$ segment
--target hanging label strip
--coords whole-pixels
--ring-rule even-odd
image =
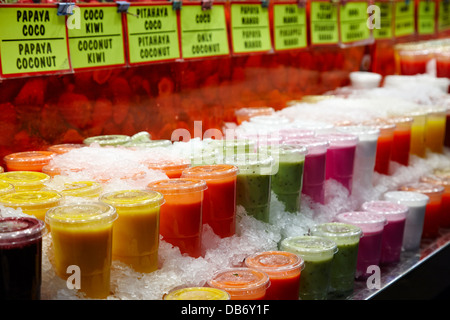
[[[395,3],[395,36],[398,37],[406,36],[414,34],[415,30],[415,17],[414,2],[407,2],[402,1]]]
[[[311,42],[313,45],[328,44],[337,44],[339,40],[338,23],[338,5],[329,2],[319,1],[311,2],[311,13],[310,11],[311,19]]]
[[[370,39],[370,30],[367,24],[368,16],[367,12],[368,6],[368,2],[350,2],[340,5],[340,25],[341,43],[347,43],[358,42]]]
[[[284,50],[305,48],[307,45],[307,32],[306,13],[306,9],[299,7],[297,3],[292,4],[274,4],[273,9],[274,46],[276,50]]]
[[[380,21],[376,21],[376,17],[374,21],[377,24],[373,30],[373,34],[374,38],[378,40],[385,39],[389,39],[393,38],[394,15],[393,10],[393,2],[375,2],[376,9],[378,9],[379,13]]]

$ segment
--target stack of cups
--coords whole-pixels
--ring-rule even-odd
[[[372,274],[371,269],[373,266],[377,267],[380,265],[382,244],[382,237],[384,228],[387,221],[386,218],[378,214],[362,211],[357,211],[353,212],[347,212],[339,214],[336,217],[337,222],[355,225],[361,228],[363,234],[359,243],[357,263],[357,268],[355,278],[358,280],[364,280]]]
[[[396,203],[404,205],[408,208],[408,212],[406,215],[405,225],[402,243],[403,249],[407,251],[414,251],[419,249],[421,241],[423,229],[426,207],[430,197],[421,193],[408,191],[391,191],[384,194],[384,199],[393,203]]]
[[[383,215],[386,219],[387,223],[384,228],[383,234],[381,258],[380,263],[385,264],[394,263],[399,261],[401,252],[405,226],[406,218],[408,211],[408,207],[404,205],[388,201],[376,200],[363,203],[362,210]]]

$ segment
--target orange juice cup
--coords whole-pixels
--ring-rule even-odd
[[[46,223],[50,226],[53,246],[53,264],[57,275],[65,280],[74,273],[67,272],[69,266],[75,266],[79,268],[80,284],[80,291],[90,298],[100,299],[105,298],[110,294],[110,280],[112,253],[113,222],[117,217],[116,210],[112,206],[102,203],[92,202],[88,203],[70,204],[56,207],[49,210],[46,215]]]
[[[302,258],[296,254],[285,251],[268,251],[266,252],[258,253],[250,256],[245,259],[245,265],[250,268],[256,269],[264,272],[268,274],[270,281],[270,285],[266,291],[266,300],[298,300],[299,298],[300,275],[305,263]]]
[[[418,111],[410,114],[413,119],[411,130],[411,137],[410,154],[412,154],[424,158],[426,155],[425,134],[425,130],[427,121],[427,113],[423,111]]]
[[[202,209],[204,194],[204,190],[207,188],[206,181],[197,179],[176,178],[157,181],[149,184],[148,189],[159,192],[164,195],[165,203],[160,210],[160,234],[164,240],[179,248],[181,253],[197,258],[201,256],[202,224]]]
[[[105,194],[101,196],[100,201],[112,205],[116,210],[118,214],[118,219],[114,224],[112,249],[113,259],[119,260],[128,265],[138,272],[148,273],[158,269],[159,224],[160,206],[164,203],[164,199],[161,193],[155,191],[135,190],[123,190]]]
[[[396,125],[391,123],[375,123],[372,125],[381,131],[378,138],[377,145],[375,165],[375,171],[381,174],[389,175],[390,161],[391,161],[392,149],[394,138],[394,133]]]
[[[441,173],[437,170],[432,175],[422,176],[421,181],[444,187],[444,192],[442,195],[441,211],[440,220],[440,227],[445,228],[450,228],[450,173],[446,174]]]
[[[187,288],[176,289],[169,292],[168,294],[164,295],[163,300],[230,300],[230,294],[223,290],[215,288],[205,287],[185,287]]]
[[[264,272],[250,268],[232,268],[230,269],[222,270],[218,272],[207,282],[210,287],[221,289],[228,292],[231,296],[231,300],[264,300],[266,296],[266,290],[270,283],[269,276]]]
[[[183,171],[182,178],[200,179],[206,181],[207,187],[204,193],[203,209],[202,214],[202,223],[210,225],[214,232],[222,238],[231,236],[235,234],[236,220],[236,182],[238,169],[235,165],[219,164],[217,165],[204,165],[189,168]]]
[[[428,111],[427,117],[425,135],[425,146],[432,152],[438,153],[442,153],[443,151],[445,137],[446,123],[446,109],[436,109]]]
[[[10,207],[16,209],[21,208],[24,213],[35,217],[40,220],[44,221],[46,212],[50,209],[61,204],[62,198],[61,194],[55,191],[22,191],[4,194],[0,196],[0,203],[6,207]]]
[[[102,186],[100,183],[93,181],[77,181],[64,184],[64,188],[61,192],[62,195],[68,197],[86,198],[91,199],[98,198],[102,190]]]
[[[391,154],[391,160],[401,164],[401,165],[408,166],[409,162],[410,149],[411,141],[411,129],[413,118],[411,117],[394,117],[388,121],[396,125],[394,132]]]
[[[50,162],[55,154],[54,152],[46,151],[27,151],[25,152],[20,152],[7,155],[4,158],[6,165],[8,171],[33,171],[42,172],[42,168]]]
[[[190,161],[185,159],[178,159],[180,160],[175,160],[159,161],[155,162],[147,161],[144,163],[149,169],[162,171],[167,175],[169,179],[176,178],[180,178],[182,174],[183,170],[187,169],[190,165]]]
[[[8,172],[0,173],[0,181],[6,182],[12,184],[14,187],[15,191],[35,191],[40,190],[44,188],[46,183],[50,180],[50,176],[46,174],[40,172],[24,171],[14,171],[12,172]]]
[[[55,145],[49,146],[47,150],[56,154],[63,154],[75,149],[87,146],[83,144],[59,144]]]

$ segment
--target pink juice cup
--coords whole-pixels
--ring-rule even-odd
[[[363,203],[362,210],[379,214],[383,216],[387,219],[387,223],[384,228],[382,240],[382,250],[380,264],[387,264],[397,262],[400,260],[400,256],[402,249],[402,245],[406,219],[406,216],[408,212],[408,207],[405,205],[394,203],[390,201],[375,200]]]
[[[352,134],[336,133],[330,133],[328,134],[321,134],[317,136],[328,140],[330,145],[327,150],[326,169],[326,179],[333,179],[341,183],[351,194],[353,181],[354,164],[356,147],[358,142],[358,137]]]
[[[329,142],[325,139],[314,137],[305,137],[303,138],[286,140],[284,144],[298,145],[306,147],[307,151],[304,164],[303,180],[302,193],[310,197],[315,202],[325,204],[325,191],[324,186],[326,175],[326,164],[327,150],[329,146]]]
[[[381,215],[365,211],[355,211],[353,212],[347,212],[339,214],[336,217],[337,222],[346,223],[360,227],[363,233],[359,243],[357,262],[355,277],[358,280],[363,280],[368,278],[372,274],[368,268],[371,266],[379,266],[380,264],[382,248],[382,240],[384,228],[387,222],[386,218]]]

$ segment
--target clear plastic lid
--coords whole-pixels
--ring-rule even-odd
[[[270,283],[269,276],[264,272],[250,268],[230,268],[232,269],[221,270],[215,273],[212,278],[208,281],[208,285],[214,288],[218,288],[226,291],[233,295],[246,295],[250,292],[255,291],[266,290]]]
[[[99,183],[94,181],[74,181],[76,182],[72,182],[66,183],[64,185],[64,189],[60,192],[65,196],[70,196],[79,197],[97,195],[101,192],[103,186]]]
[[[168,147],[172,145],[172,141],[170,140],[161,139],[159,140],[152,140],[143,142],[137,141],[131,141],[124,144],[123,146],[127,147],[140,148],[145,148],[164,147]]]
[[[274,108],[270,107],[250,107],[246,108],[242,108],[235,110],[235,115],[241,117],[246,117],[250,118],[255,116],[264,115],[270,115],[274,113],[275,112]]]
[[[368,232],[375,232],[382,231],[388,220],[382,215],[371,212],[363,211],[354,211],[352,212],[347,212],[336,215],[335,220],[339,222],[356,225],[362,229],[363,233]]]
[[[2,181],[0,181],[0,195],[13,192],[15,191],[14,186],[12,184]]]
[[[382,118],[378,118],[376,119],[369,120],[365,122],[364,121],[364,125],[370,126],[379,129],[379,135],[382,136],[388,136],[393,134],[395,130],[396,126],[396,124],[391,122],[386,119]]]
[[[450,176],[446,175],[438,176],[440,175],[430,174],[428,175],[422,176],[420,179],[421,182],[442,186],[448,191],[450,187]]]
[[[236,154],[233,156],[224,158],[224,164],[229,164],[237,166],[239,170],[239,174],[251,174],[270,175],[273,173],[274,161],[273,157],[264,154],[254,153],[247,153],[243,154]]]
[[[296,237],[290,237],[283,240],[281,244],[281,250],[291,252],[299,255],[306,261],[318,261],[331,259],[338,250],[337,245],[334,241],[323,237],[315,236],[298,236]]]
[[[74,149],[77,149],[82,147],[86,147],[86,145],[82,144],[59,144],[55,145],[49,146],[47,150],[55,153],[56,154],[63,154],[68,152]]]
[[[296,120],[292,122],[291,127],[306,130],[310,130],[316,133],[322,132],[328,132],[333,131],[335,127],[334,124],[322,121],[316,121],[310,120],[308,121]]]
[[[336,130],[340,132],[357,135],[359,139],[361,141],[377,141],[378,138],[380,134],[380,130],[376,128],[371,126],[355,125],[350,125],[352,126],[347,126],[337,127]]]
[[[27,151],[23,152],[20,152],[7,155],[3,158],[5,162],[8,167],[15,166],[43,166],[47,164],[52,160],[55,153],[50,151]]]
[[[239,153],[243,153],[254,152],[256,145],[256,140],[244,137],[244,138],[229,139],[219,140],[222,144],[223,149],[225,153],[225,157],[228,154]]]
[[[108,204],[99,202],[88,202],[84,203],[77,203],[62,205],[49,209],[46,214],[45,220],[50,226],[57,225],[84,226],[96,224],[112,223],[118,216],[118,215],[114,207]]]
[[[157,207],[161,206],[164,202],[164,198],[161,193],[156,191],[136,190],[122,190],[118,191],[112,192],[102,195],[99,201],[107,203],[117,208],[122,207],[131,208],[129,207],[146,206],[152,206]]]
[[[19,246],[36,240],[40,238],[44,235],[45,231],[45,226],[44,222],[38,219],[31,217],[0,217],[0,248],[3,248],[11,246]]]
[[[3,181],[12,184],[17,190],[23,188],[32,188],[42,186],[50,180],[50,176],[44,173],[39,172],[27,171],[13,171],[9,172],[0,173],[0,181]]]
[[[400,187],[400,191],[410,191],[422,193],[428,195],[429,197],[443,194],[444,190],[444,187],[440,185],[435,185],[430,183],[422,182],[412,182],[414,183],[407,184]]]
[[[262,146],[258,148],[259,153],[265,154],[269,155],[273,157],[275,161],[290,162],[296,162],[303,161],[308,151],[306,147],[300,145],[280,144],[281,145],[269,146]]]
[[[147,188],[151,190],[157,191],[164,195],[169,194],[181,194],[186,193],[199,192],[203,191],[207,189],[207,185],[205,180],[198,179],[180,178],[174,178],[170,179],[162,180],[150,183]]]
[[[311,137],[315,135],[315,132],[312,130],[297,128],[285,128],[278,130],[278,134],[281,138],[283,140],[294,139],[306,137]]]
[[[310,231],[311,235],[316,236],[323,237],[331,239],[336,242],[337,245],[341,244],[356,243],[358,242],[362,235],[362,231],[360,227],[351,224],[336,222],[329,222],[316,225],[312,227]]]
[[[25,207],[29,208],[47,206],[49,207],[59,205],[62,199],[62,195],[55,191],[42,191],[21,191],[5,194],[0,196],[0,203],[6,206],[15,208],[20,207]]]
[[[274,114],[270,115],[261,115],[250,118],[250,122],[253,123],[261,125],[274,125],[276,126],[283,125],[287,124],[291,122],[288,118]]]
[[[306,147],[307,151],[307,155],[319,154],[326,153],[327,149],[329,148],[330,144],[326,139],[315,136],[313,137],[306,137],[295,139],[289,139],[283,142],[283,144],[296,145],[302,146]]]
[[[166,300],[230,300],[230,294],[223,290],[217,288],[203,287],[189,287],[185,288],[182,288],[170,291],[168,294],[164,295],[163,299]]]
[[[130,141],[131,141],[131,137],[126,135],[100,135],[102,136],[97,136],[89,137],[83,140],[84,145],[89,145],[93,143],[97,143],[101,146],[109,146],[122,145]]]
[[[408,191],[390,191],[383,194],[384,199],[392,202],[397,203],[403,204],[409,207],[425,207],[429,201],[429,197],[426,195],[418,192]]]
[[[387,220],[390,221],[404,220],[405,219],[409,209],[406,205],[404,205],[385,200],[374,200],[372,201],[368,201],[362,204],[362,210],[375,213],[381,214],[386,217]]]
[[[344,133],[340,132],[336,132],[334,133],[326,133],[317,135],[317,137],[324,139],[325,139],[329,142],[329,146],[330,148],[339,147],[356,146],[359,140],[357,135]]]
[[[247,267],[256,269],[262,271],[266,273],[270,276],[284,273],[288,273],[294,271],[301,271],[304,267],[304,260],[299,256],[291,252],[283,251],[265,251],[267,252],[256,253],[250,256],[245,259],[245,264]]]
[[[214,165],[202,165],[185,169],[182,174],[182,178],[190,178],[208,180],[219,179],[223,178],[236,176],[238,172],[238,167],[233,165],[223,164],[218,164]]]

